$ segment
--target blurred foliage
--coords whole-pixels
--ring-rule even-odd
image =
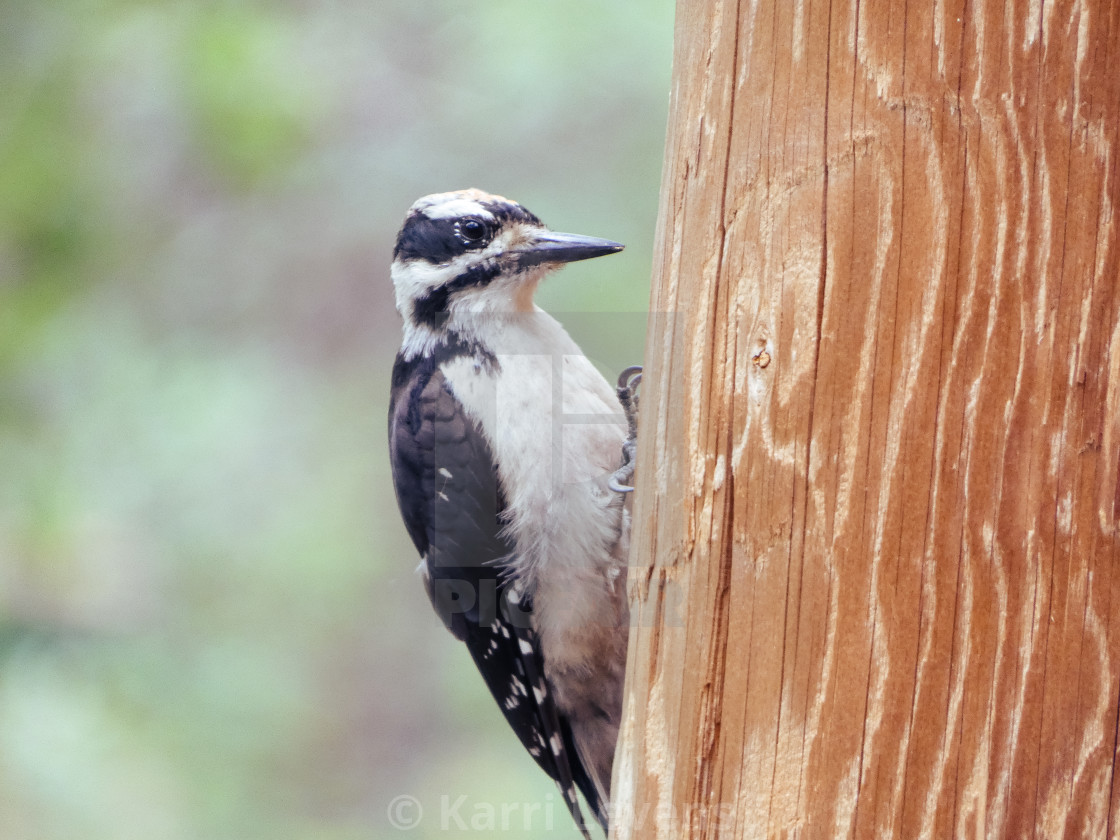
[[[605,370],[617,370],[641,357],[671,55],[671,4],[457,0],[301,3],[57,0],[41,4],[0,3],[0,839],[203,838],[371,838],[396,836],[386,808],[400,793],[418,797],[425,815],[412,837],[576,835],[551,785],[519,748],[462,649],[433,616],[413,571],[417,559],[397,517],[383,444],[388,375],[399,329],[387,272],[394,234],[410,202],[428,192],[476,186],[517,198],[557,228],[626,241],[624,254],[571,267],[539,295]],[[505,803],[545,803],[527,822]]]

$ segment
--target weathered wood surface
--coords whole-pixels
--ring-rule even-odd
[[[1116,778],[1120,637],[1120,6],[1116,0],[865,0],[858,2],[679,0],[673,89],[643,401],[631,592],[634,611],[624,729],[615,768],[615,837],[634,837],[1120,837],[1120,779]]]

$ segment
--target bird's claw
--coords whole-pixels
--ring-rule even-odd
[[[633,461],[634,451],[634,443],[628,440],[623,446],[623,463],[608,479],[608,486],[612,491],[623,494],[632,492],[635,488],[629,482],[633,481],[635,470],[635,465]]]
[[[628,493],[634,490],[632,483],[635,470],[635,463],[639,399],[638,392],[643,370],[642,366],[632,366],[625,369],[618,378],[617,395],[626,415],[628,426],[627,438],[623,445],[620,467],[608,478],[608,485],[613,492]]]
[[[621,372],[618,378],[617,386],[620,390],[624,388],[631,392],[637,387],[640,382],[643,368],[640,364],[628,367]]]

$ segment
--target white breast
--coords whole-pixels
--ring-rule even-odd
[[[619,506],[616,495],[606,487],[607,478],[618,466],[627,425],[615,392],[553,317],[539,309],[534,312],[490,317],[484,332],[488,348],[497,358],[497,369],[492,372],[472,358],[463,357],[443,367],[447,383],[468,412],[479,422],[494,454],[506,496],[508,529],[519,551],[510,568],[531,586],[537,570],[545,567],[585,573],[602,566],[610,545],[618,539]]]

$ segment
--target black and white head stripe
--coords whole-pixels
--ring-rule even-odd
[[[397,238],[391,272],[396,294],[397,306],[405,321],[404,355],[409,356],[431,350],[431,342],[447,330],[464,329],[464,325],[451,323],[454,309],[471,313],[511,311],[529,306],[534,285],[550,267],[621,251],[623,246],[607,239],[550,231],[538,217],[514,201],[473,189],[425,196],[412,205]]]
[[[474,189],[426,196],[413,204],[398,235],[394,253],[394,261],[422,260],[434,264],[445,263],[470,251],[478,251],[487,247],[501,228],[517,223],[544,228],[540,219],[517,203],[499,196],[490,195]]]

